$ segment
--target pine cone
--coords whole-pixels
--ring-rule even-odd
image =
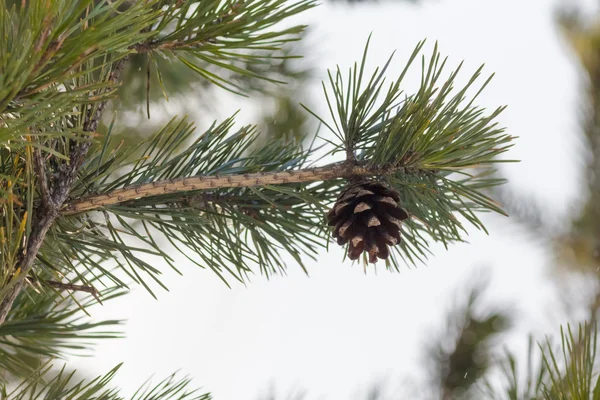
[[[388,247],[398,244],[402,238],[400,232],[402,221],[408,218],[408,214],[405,209],[398,207],[397,203],[400,199],[398,193],[375,181],[350,182],[339,196],[335,204],[327,215],[328,225],[334,226],[333,235],[339,245],[349,244],[348,253],[349,259],[356,260],[364,251],[369,253],[369,263],[375,263],[377,258],[387,259],[389,255]]]

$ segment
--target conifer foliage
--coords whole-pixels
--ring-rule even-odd
[[[450,72],[435,45],[430,56],[422,55],[420,88],[414,93],[405,93],[401,86],[409,68],[422,52],[425,43],[418,44],[401,72],[388,84],[385,79],[390,63],[367,74],[367,54],[344,75],[340,69],[330,72],[325,91],[330,117],[306,109],[327,128],[320,139],[324,146],[306,148],[292,141],[273,141],[265,146],[255,146],[260,135],[254,126],[237,126],[233,116],[199,133],[188,119],[175,117],[141,143],[123,145],[114,132],[120,116],[106,113],[119,88],[128,87],[122,73],[132,56],[145,58],[147,84],[169,94],[169,82],[163,79],[170,65],[184,66],[212,85],[246,96],[245,88],[226,78],[232,74],[275,85],[282,83],[259,68],[290,41],[298,40],[305,27],[279,23],[315,6],[311,0],[98,1],[86,0],[33,0],[19,2],[0,0],[0,342],[0,392],[5,399],[65,398],[78,399],[121,399],[109,382],[118,368],[92,381],[79,382],[65,369],[49,373],[51,363],[68,352],[86,351],[88,340],[118,336],[119,321],[85,322],[93,304],[119,298],[132,284],[140,284],[153,296],[167,267],[182,273],[174,264],[172,246],[193,264],[212,270],[228,285],[233,280],[244,282],[251,273],[273,274],[283,272],[291,258],[304,268],[305,257],[316,257],[328,244],[332,232],[340,244],[349,243],[349,258],[374,262],[382,258],[390,269],[425,259],[430,241],[449,243],[462,240],[468,224],[484,230],[477,211],[503,212],[482,190],[502,182],[483,173],[512,145],[513,138],[495,124],[502,107],[489,112],[473,103],[489,79],[477,85],[482,69],[478,69],[462,88],[454,87],[461,66]],[[156,387],[143,388],[134,398],[207,399],[209,395],[187,390],[189,381],[170,377]],[[8,379],[19,382],[9,392]]]

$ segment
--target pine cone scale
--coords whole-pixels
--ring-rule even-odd
[[[346,231],[352,226],[352,224],[356,222],[355,221],[354,218],[343,223],[338,230],[338,233],[340,237],[347,239]]]
[[[374,198],[375,201],[383,205],[387,205],[393,207],[393,208],[397,208],[397,202],[392,197],[388,196],[378,196]]]
[[[368,203],[364,202],[360,202],[354,209],[354,213],[360,213],[371,209],[372,208]]]
[[[381,224],[381,222],[377,216],[373,214],[371,214],[368,219],[367,223],[367,227],[373,227],[380,226]]]

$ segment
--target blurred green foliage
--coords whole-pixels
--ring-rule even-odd
[[[448,310],[446,326],[434,341],[427,354],[427,359],[430,363],[431,389],[439,388],[441,399],[477,399],[475,388],[487,374],[493,364],[493,356],[494,344],[498,342],[498,337],[509,329],[511,324],[511,314],[508,309],[493,308],[485,305],[482,297],[485,293],[489,281],[480,279],[465,283],[466,288],[461,288],[454,296],[456,303],[452,309]]]

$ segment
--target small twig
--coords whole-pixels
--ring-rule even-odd
[[[89,293],[96,297],[99,293],[97,289],[92,286],[80,285],[73,284],[69,283],[65,283],[54,281],[40,281],[44,284],[61,290],[78,291]]]
[[[54,281],[43,281],[43,283],[47,285],[55,288],[60,290],[77,291],[85,292],[91,294],[98,303],[102,305],[103,304],[99,296],[99,291],[95,288],[93,286],[79,285],[67,283],[63,283]]]
[[[98,303],[102,304],[102,303],[99,297],[100,292],[96,288],[92,286],[72,284],[73,283],[65,283],[54,281],[39,281],[41,284],[49,286],[59,290],[63,290],[77,292],[83,292],[91,294],[98,302]],[[30,277],[26,279],[31,280]]]
[[[158,181],[117,189],[107,193],[93,195],[72,201],[61,210],[61,215],[68,215],[92,210],[107,206],[119,204],[141,198],[162,195],[169,193],[176,193],[199,190],[223,188],[263,186],[275,184],[280,184],[322,181],[340,178],[348,178],[360,176],[368,176],[385,175],[405,169],[401,167],[393,168],[371,168],[344,162],[339,162],[316,168],[302,169],[298,170],[244,174],[197,176]]]

